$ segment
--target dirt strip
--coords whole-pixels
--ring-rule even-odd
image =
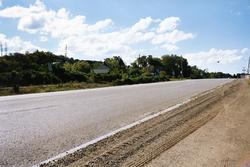
[[[124,131],[118,133],[108,138],[87,147],[56,161],[41,165],[42,166],[71,166],[69,167],[82,166],[91,167],[98,166],[102,167],[127,166],[136,167],[143,166],[158,156],[163,152],[167,150],[205,124],[217,115],[219,111],[218,108],[214,109],[214,106],[226,96],[238,90],[240,83],[238,80],[223,86],[199,95],[188,103],[183,105],[180,107],[143,123]]]
[[[212,120],[184,139],[166,151],[145,166],[148,167],[166,167],[164,166],[173,167],[221,167],[250,167],[250,86],[247,82],[243,80],[238,90],[222,99],[219,103],[214,106],[214,110],[220,111],[218,115]]]

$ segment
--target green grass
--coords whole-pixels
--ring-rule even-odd
[[[177,81],[186,80],[188,78],[170,78],[170,81]]]
[[[69,83],[60,84],[48,85],[44,85],[28,86],[24,86],[20,87],[20,91],[18,94],[38,93],[47,92],[61,91],[72,90],[82,89],[93,88],[106,87],[114,85],[111,83],[86,83],[84,82],[80,83],[76,82],[71,82]],[[14,92],[12,87],[3,87],[5,88],[0,88],[0,96],[12,95],[16,95],[16,93]]]
[[[115,86],[115,84],[111,82],[109,83],[98,83],[74,82],[70,82],[68,83],[58,84],[42,85],[26,86],[22,86],[20,87],[20,91],[18,94],[24,94],[37,93],[50,92],[61,91],[74,90],[83,89],[96,88],[112,86]],[[0,96],[13,95],[17,95],[17,93],[14,92],[12,87],[0,87]],[[174,81],[185,80],[185,78],[171,78],[170,81]]]

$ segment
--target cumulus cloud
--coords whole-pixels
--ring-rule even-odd
[[[158,44],[167,43],[176,44],[178,42],[189,39],[193,39],[194,37],[195,36],[191,33],[186,33],[182,31],[178,30],[174,30],[171,32],[164,33],[162,34],[157,34],[154,39],[153,37],[152,43],[154,44]]]
[[[10,7],[0,10],[0,17],[17,19],[18,22],[17,27],[18,30],[34,34],[40,35],[40,41],[44,42],[48,40],[47,37],[59,40],[57,52],[63,54],[65,46],[67,43],[70,56],[81,55],[91,56],[95,59],[100,59],[109,56],[119,55],[128,60],[138,55],[141,50],[136,49],[135,45],[142,44],[157,46],[167,51],[172,51],[180,49],[177,45],[178,42],[194,38],[195,36],[191,33],[187,33],[177,28],[182,19],[175,17],[169,17],[162,19],[154,19],[150,17],[141,18],[133,25],[128,27],[122,28],[117,27],[111,19],[100,20],[93,24],[88,24],[86,21],[86,17],[81,15],[74,16],[64,8],[62,8],[56,11],[47,8],[41,0],[37,0],[36,2],[28,7],[16,6]]]
[[[44,50],[44,51],[46,50],[40,47],[36,46],[29,41],[25,41],[20,38],[19,36],[15,36],[11,38],[6,38],[8,37],[4,34],[0,33],[0,41],[5,48],[5,44],[7,45],[8,49],[8,51],[13,53],[16,52],[25,53],[26,51],[31,52],[33,52],[37,50]]]
[[[170,31],[176,29],[180,21],[180,18],[178,17],[169,17],[167,18],[162,21],[161,22],[159,25],[158,29],[157,30],[158,33],[163,33],[167,31]]]
[[[140,19],[137,23],[130,28],[130,31],[133,32],[138,32],[147,30],[149,27],[154,21],[151,17],[147,17],[147,18]]]
[[[201,67],[205,67],[210,65],[219,63],[222,65],[226,65],[234,63],[242,59],[246,54],[248,50],[247,48],[241,49],[231,49],[233,50],[228,49],[222,50],[224,49],[218,49],[212,48],[211,50],[194,53],[192,53],[184,54],[183,56],[188,59],[189,62],[193,65],[197,65]]]
[[[248,52],[250,50],[247,48],[243,48],[241,51],[242,54],[244,54]]]

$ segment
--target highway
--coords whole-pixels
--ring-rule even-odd
[[[126,86],[122,86],[103,88],[58,92],[10,96],[0,97],[0,166],[8,167],[9,166],[31,166],[49,158],[87,142],[107,133],[134,122],[145,117],[150,114],[158,112],[202,92],[232,81],[228,79],[206,79],[202,80],[188,80]]]

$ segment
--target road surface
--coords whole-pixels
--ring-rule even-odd
[[[228,79],[211,79],[209,80],[191,80],[167,82],[114,87],[82,90],[59,92],[34,94],[13,96],[0,97],[0,166],[31,166],[91,140],[95,138],[145,117],[189,98],[196,94],[226,83],[232,81]]]

